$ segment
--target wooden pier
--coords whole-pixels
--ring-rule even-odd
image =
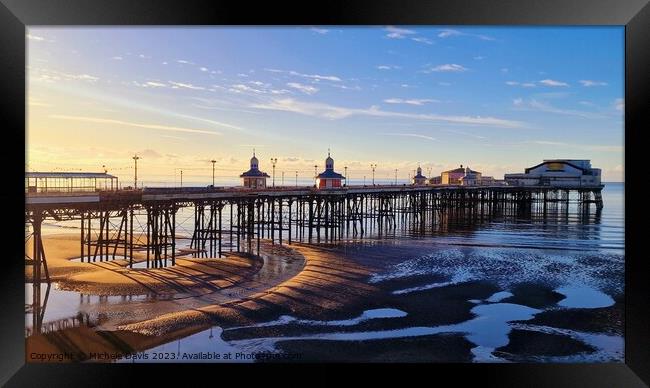
[[[401,233],[422,235],[446,226],[450,221],[462,219],[468,222],[480,222],[498,217],[550,217],[572,213],[589,214],[593,206],[597,215],[603,207],[601,192],[603,187],[494,186],[389,186],[353,186],[324,190],[311,187],[271,188],[258,190],[238,188],[196,188],[125,190],[73,193],[26,193],[26,204],[26,242],[33,240],[32,256],[25,257],[33,267],[34,280],[50,280],[41,235],[42,223],[45,219],[80,221],[80,259],[85,262],[111,260],[123,255],[133,265],[133,250],[146,251],[146,268],[157,268],[175,264],[177,252],[177,212],[188,207],[194,213],[190,247],[195,257],[221,257],[226,250],[259,254],[261,238],[280,244],[297,242],[316,243],[394,235]]]

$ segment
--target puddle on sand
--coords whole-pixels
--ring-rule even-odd
[[[520,323],[513,324],[513,328],[524,330],[541,332],[542,333],[559,335],[569,337],[587,344],[597,349],[594,354],[580,354],[565,356],[545,357],[543,361],[552,362],[620,362],[624,360],[624,339],[622,336],[599,333],[592,333],[544,326]]]
[[[569,286],[564,286],[557,289],[555,291],[567,297],[558,303],[559,306],[571,308],[598,308],[607,307],[612,305],[616,302],[608,295],[598,290],[586,286],[578,285],[567,285]]]
[[[530,320],[539,310],[520,305],[505,303],[493,303],[476,306],[471,310],[477,316],[470,320],[456,324],[432,327],[410,327],[393,330],[358,332],[337,332],[288,337],[266,337],[232,341],[226,342],[221,340],[209,342],[204,341],[208,330],[166,345],[173,346],[176,342],[178,349],[194,352],[219,351],[227,345],[227,349],[232,352],[267,353],[279,353],[275,345],[280,341],[303,340],[322,340],[355,341],[413,337],[447,333],[465,333],[468,340],[477,345],[472,351],[474,355],[474,361],[483,362],[504,361],[490,354],[495,348],[506,345],[509,341],[508,336],[511,328],[508,322],[518,320]],[[277,320],[255,325],[226,329],[231,330],[253,327],[275,326],[292,323],[310,325],[343,326],[352,326],[369,319],[402,317],[407,314],[401,310],[391,309],[376,309],[365,311],[361,316],[349,320],[329,321],[319,321],[301,320],[288,316],[284,316]],[[219,334],[223,332],[220,327],[213,327],[211,331]],[[145,351],[148,353],[158,351],[161,347]]]
[[[211,329],[194,334],[187,337],[158,346],[137,354],[135,357],[126,358],[116,361],[119,363],[134,363],[187,362],[196,363],[205,362],[209,363],[220,362],[250,363],[254,361],[239,349],[220,338],[223,331],[220,327],[216,326]],[[231,354],[230,358],[224,360],[225,354]]]
[[[286,315],[281,316],[276,320],[268,322],[246,326],[232,327],[225,330],[233,330],[260,327],[266,327],[290,324],[322,326],[353,326],[367,320],[383,318],[396,318],[405,317],[408,313],[397,309],[387,308],[366,310],[358,317],[346,320],[321,321],[315,320],[304,320]]]
[[[502,301],[502,300],[512,296],[514,295],[510,292],[506,291],[501,291],[494,294],[485,300],[488,302],[494,303]]]
[[[74,291],[60,290],[57,283],[52,283],[48,291],[48,284],[40,284],[40,294],[41,298],[40,307],[43,314],[43,323],[71,318],[81,314],[89,314],[95,316],[98,314],[98,309],[103,306],[145,301],[151,298],[149,295],[141,295],[107,296],[84,294]],[[33,324],[33,315],[32,315],[34,300],[34,287],[33,283],[25,283],[25,304],[30,307],[26,309],[25,322],[27,328],[31,328]]]

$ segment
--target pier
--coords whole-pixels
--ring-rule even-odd
[[[373,235],[379,237],[400,232],[423,234],[455,216],[478,221],[498,216],[565,215],[570,212],[589,213],[593,207],[599,213],[603,206],[601,194],[602,185],[573,187],[517,186],[383,185],[379,186],[352,186],[330,189],[319,189],[312,187],[282,187],[258,189],[233,188],[149,188],[133,190],[117,190],[66,192],[27,192],[25,213],[26,223],[26,244],[32,241],[31,257],[26,253],[26,263],[32,265],[34,282],[50,281],[41,233],[43,220],[49,219],[60,221],[78,221],[80,232],[80,261],[85,262],[112,260],[123,255],[133,268],[133,251],[146,252],[146,268],[159,268],[174,265],[177,254],[177,212],[182,208],[193,212],[190,251],[193,256],[220,258],[226,251],[245,252],[259,255],[261,238],[278,244],[335,242],[351,238],[361,239]]]

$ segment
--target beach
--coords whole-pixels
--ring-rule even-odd
[[[614,305],[598,308],[557,309],[557,304],[567,298],[548,285],[530,282],[510,286],[506,295],[498,282],[474,280],[453,281],[451,276],[438,273],[416,273],[398,277],[376,277],[390,268],[395,249],[404,250],[399,244],[370,244],[360,247],[297,244],[282,246],[265,243],[263,249],[301,262],[294,268],[268,277],[263,285],[256,283],[252,274],[260,269],[253,260],[236,255],[199,264],[179,259],[188,269],[174,275],[174,281],[185,286],[175,301],[170,286],[155,286],[168,273],[159,269],[149,270],[161,274],[146,280],[147,291],[158,290],[168,298],[105,306],[103,314],[111,317],[93,327],[81,326],[27,338],[28,354],[55,353],[60,352],[79,355],[74,361],[120,361],[129,354],[141,352],[158,353],[178,340],[191,342],[193,336],[203,336],[214,327],[221,331],[220,340],[249,354],[270,353],[299,354],[297,361],[421,361],[470,362],[476,358],[476,344],[487,338],[470,341],[465,334],[472,326],[462,327],[478,317],[489,320],[498,317],[523,326],[504,331],[496,325],[485,333],[506,339],[492,348],[494,361],[530,361],[545,357],[570,358],[597,352],[594,347],[572,338],[566,331],[597,333],[609,337],[622,335],[623,295],[617,295]],[[96,266],[92,263],[56,265],[52,259],[52,272],[63,287],[109,292],[140,291],[133,283],[132,271],[143,277],[147,270],[116,272],[105,263],[97,269],[81,270],[79,266]],[[149,312],[134,314],[119,313],[140,305],[149,305]],[[239,276],[230,275],[228,284],[223,281],[225,268],[231,270],[236,265],[240,272]],[[475,310],[482,306],[503,308],[495,315]],[[204,266],[213,268],[209,275],[196,269]],[[206,294],[205,281],[210,282],[212,292]],[[56,242],[64,253],[65,240]],[[229,290],[245,289],[244,293],[229,293]],[[126,278],[111,284],[119,275]],[[200,351],[209,341],[191,352]],[[188,297],[188,289],[196,293]]]

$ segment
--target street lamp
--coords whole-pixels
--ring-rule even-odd
[[[183,170],[180,170],[180,186],[182,189],[183,185]]]
[[[135,169],[134,184],[134,188],[137,189],[137,162],[140,158],[137,154],[133,156],[133,159],[135,163]]]
[[[346,186],[347,184],[347,171],[348,167],[346,166],[344,167],[345,173],[344,178],[345,176]]]
[[[275,171],[277,160],[277,158],[271,158],[271,163],[273,167],[273,175],[272,186],[275,187]]]
[[[314,183],[316,186],[317,172],[318,165],[314,165],[314,177],[315,183]]]
[[[371,164],[370,166],[372,169],[372,181],[373,187],[375,184],[375,170],[377,166],[377,164]]]
[[[395,185],[397,185],[397,177],[398,169],[395,169]]]
[[[212,185],[214,188],[215,182],[215,166],[216,160],[212,159],[214,160],[211,160],[212,166]]]
[[[298,184],[298,171],[295,171],[295,185],[297,188]]]

